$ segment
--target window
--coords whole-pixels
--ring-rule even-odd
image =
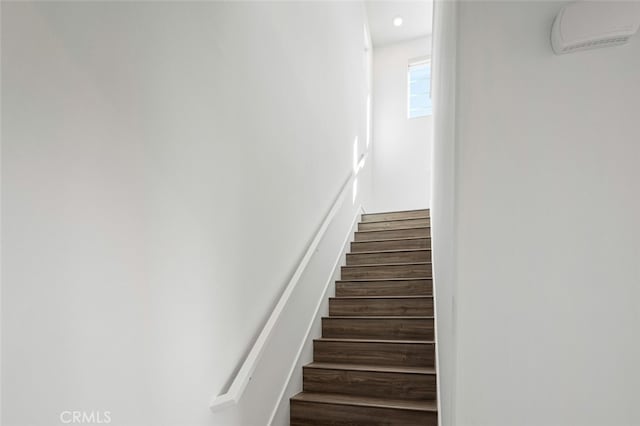
[[[430,61],[426,59],[409,61],[408,76],[408,119],[427,116],[432,114],[432,108],[430,88],[431,88],[431,74]]]

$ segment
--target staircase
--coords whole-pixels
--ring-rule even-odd
[[[329,316],[322,318],[322,338],[314,340],[314,362],[303,367],[303,391],[290,399],[290,425],[295,426],[319,425],[346,426],[426,426],[437,425],[435,353],[429,209],[363,215],[341,273],[341,280],[336,281],[336,297],[329,298]]]

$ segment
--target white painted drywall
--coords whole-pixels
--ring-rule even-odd
[[[441,425],[448,426],[455,424],[454,416],[456,347],[455,342],[455,255],[456,227],[455,182],[456,78],[457,1],[439,0],[434,3],[434,19],[432,77],[432,97],[434,110],[433,121],[431,216],[432,255],[434,282],[439,398],[439,420]]]
[[[640,382],[640,220],[640,166],[640,39],[634,38],[628,46],[554,56],[549,42],[551,23],[564,2],[463,2],[459,4],[457,98],[458,113],[456,178],[457,228],[457,344],[456,425],[526,426],[531,425],[631,426],[640,424],[637,387]]]
[[[113,425],[256,425],[272,412],[276,396],[249,389],[245,412],[210,414],[207,403],[229,383],[350,171],[355,137],[364,151],[366,87],[363,41],[364,9],[361,3],[41,3],[2,3],[2,265],[3,426],[56,424],[62,410],[110,411]],[[366,197],[369,172],[362,172],[359,195]],[[284,381],[286,377],[267,375],[264,380]],[[327,271],[313,280],[324,283]]]
[[[431,38],[422,38],[378,48],[374,47],[373,64],[373,136],[372,140],[374,201],[373,206],[375,211],[385,211],[428,208],[430,198],[430,181],[432,116],[409,119],[407,111],[408,67],[409,60],[429,55],[431,48]]]

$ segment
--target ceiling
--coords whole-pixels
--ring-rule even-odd
[[[432,9],[433,5],[432,0],[421,0],[415,1],[399,0],[395,1],[391,0],[367,0],[366,5],[369,25],[373,46],[378,47],[385,45],[413,39],[424,36],[432,34]],[[399,27],[393,26],[393,19],[399,15],[403,20],[403,25]]]

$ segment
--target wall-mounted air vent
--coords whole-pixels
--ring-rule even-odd
[[[640,2],[606,2],[581,1],[570,3],[561,9],[554,22],[552,29],[551,41],[554,52],[560,54],[611,46],[626,44],[629,40],[638,30],[640,26]]]

